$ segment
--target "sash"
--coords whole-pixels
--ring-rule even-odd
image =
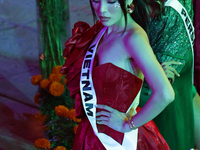
[[[138,129],[130,131],[131,132],[124,133],[124,138],[122,144],[122,145],[115,140],[111,137],[103,133],[98,133],[98,131],[96,123],[96,109],[95,105],[97,104],[97,99],[95,91],[93,84],[92,75],[93,64],[96,51],[98,44],[101,38],[105,32],[107,28],[108,27],[104,27],[99,33],[93,41],[88,50],[83,61],[81,73],[80,82],[80,92],[81,94],[83,107],[87,117],[90,122],[91,125],[95,134],[96,135],[107,150],[130,150],[130,147],[132,150],[136,150],[137,147]],[[135,97],[139,99],[139,92],[137,96]]]
[[[186,10],[178,0],[166,0],[165,5],[165,6],[169,6],[175,9],[180,15],[184,23],[188,36],[188,38],[189,38],[192,51],[193,58],[192,71],[192,84],[194,81],[194,52],[193,48],[195,36],[194,30],[193,23],[190,18]]]

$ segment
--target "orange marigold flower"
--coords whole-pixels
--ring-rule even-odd
[[[63,117],[67,117],[68,115],[69,109],[66,107],[62,105],[59,105],[55,107],[55,111],[57,115]]]
[[[53,95],[54,96],[60,96],[64,93],[65,89],[64,85],[60,84],[62,83],[56,82],[52,82],[50,85],[49,89],[49,93]]]
[[[55,150],[65,150],[67,149],[63,146],[57,146],[57,147],[53,149]]]
[[[71,109],[68,113],[68,118],[76,122],[80,122],[82,120],[77,118],[75,116],[75,109]]]
[[[61,74],[62,76],[65,75],[60,73],[60,71],[62,66],[61,65],[57,65],[59,66],[55,66],[52,70],[52,73],[55,74]]]
[[[35,147],[38,149],[44,148],[45,149],[50,149],[51,148],[51,144],[47,139],[43,138],[39,139],[37,139],[34,143]]]
[[[48,117],[42,114],[36,113],[34,116],[37,121],[43,121],[43,123],[46,119]]]
[[[38,85],[42,79],[42,76],[40,75],[34,75],[36,76],[32,76],[31,81],[32,84],[34,85]]]
[[[39,101],[40,95],[39,93],[35,95],[34,98],[34,102],[38,104],[42,104],[41,103],[40,99]]]
[[[65,78],[61,80],[61,84],[65,85],[67,82],[67,78],[66,80]]]
[[[40,82],[40,87],[44,89],[47,89],[49,86],[51,82],[47,79],[45,79]]]
[[[72,120],[74,120],[75,116],[75,109],[71,109],[68,113],[68,118]]]
[[[78,125],[76,125],[73,130],[75,134],[76,134],[78,127]]]
[[[55,81],[59,82],[61,80],[62,74],[50,74],[49,77],[50,82],[54,82]]]

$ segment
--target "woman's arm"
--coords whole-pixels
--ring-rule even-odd
[[[130,38],[127,37],[126,48],[128,52],[130,55],[138,65],[141,70],[143,73],[147,81],[153,92],[150,98],[138,114],[133,117],[133,122],[136,127],[138,127],[142,125],[156,117],[166,106],[174,100],[174,92],[162,68],[158,62],[150,46],[145,32],[141,31],[135,31],[140,33],[131,34]]]

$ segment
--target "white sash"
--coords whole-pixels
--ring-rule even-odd
[[[173,8],[179,13],[183,20],[190,42],[193,56],[192,72],[192,81],[193,83],[194,74],[193,76],[194,70],[194,52],[193,48],[195,36],[194,30],[193,23],[190,18],[186,10],[178,0],[168,0],[165,2],[165,6],[169,6]]]
[[[122,145],[116,141],[111,137],[103,133],[98,133],[98,131],[96,123],[96,110],[95,106],[97,103],[97,99],[92,79],[92,71],[94,58],[96,51],[96,49],[101,38],[105,32],[107,28],[108,27],[104,27],[96,37],[93,41],[88,50],[85,56],[82,66],[80,81],[80,89],[82,100],[83,106],[86,114],[95,134],[96,135],[107,150],[136,150],[137,146],[138,129],[132,131],[124,134],[124,138],[122,144]],[[139,94],[135,97],[139,99]]]

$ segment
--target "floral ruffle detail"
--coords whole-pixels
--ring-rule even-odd
[[[79,21],[80,22],[75,23],[74,27],[72,30],[72,37],[68,39],[66,43],[65,44],[65,48],[63,52],[63,56],[66,57],[65,64],[62,66],[61,71],[62,74],[66,74],[67,83],[66,84],[70,92],[70,96],[77,101],[75,103],[76,113],[76,117],[81,117],[82,112],[82,103],[80,93],[79,83],[80,79],[81,68],[83,60],[88,48],[96,35],[103,27],[103,25],[98,21],[94,26],[90,27],[87,23]]]

